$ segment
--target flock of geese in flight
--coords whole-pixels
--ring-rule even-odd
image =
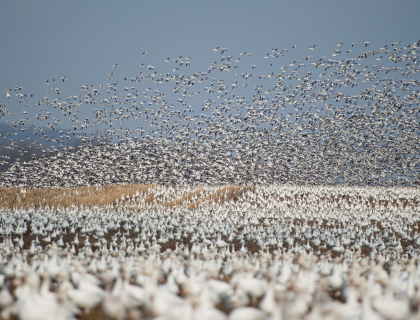
[[[309,57],[278,66],[289,53],[303,48],[274,49],[262,58],[266,67],[257,64],[242,65],[254,55],[245,52],[234,58],[226,48],[214,48],[215,54],[222,54],[205,72],[190,72],[194,59],[187,57],[167,58],[163,63],[176,63],[171,72],[159,74],[152,64],[142,63],[139,76],[115,79],[118,64],[114,65],[106,86],[82,85],[83,96],[78,94],[61,99],[59,86],[69,79],[46,81],[53,87],[44,98],[35,102],[37,108],[36,121],[30,121],[29,101],[40,98],[18,86],[5,92],[7,104],[14,95],[18,100],[12,109],[0,102],[0,113],[11,130],[0,134],[10,148],[16,148],[24,156],[28,151],[12,139],[17,132],[33,133],[54,145],[32,141],[45,155],[33,159],[10,163],[5,155],[1,162],[9,168],[0,174],[0,185],[16,191],[17,201],[12,209],[3,205],[9,200],[0,198],[0,318],[27,320],[113,319],[204,320],[393,319],[420,319],[420,234],[419,79],[419,41],[406,45],[397,42],[351,57],[358,45],[353,42],[347,50],[341,42],[331,53],[334,59]],[[105,185],[129,183],[139,186],[138,190],[106,205],[56,207],[34,204],[28,207],[19,207],[19,202],[30,194],[29,189],[63,187],[61,197],[78,190],[70,187],[90,186],[100,192]],[[73,130],[60,129],[59,111],[73,122]],[[95,119],[80,119],[78,109],[91,107]],[[129,120],[148,122],[149,128],[130,129]],[[94,125],[107,128],[107,134],[101,136],[90,134]],[[23,108],[23,120],[9,121],[12,114]],[[48,137],[48,130],[38,124],[43,121],[58,134]],[[202,114],[196,116],[198,99],[203,96]],[[83,142],[78,146],[68,146],[65,142],[77,138]],[[269,71],[259,75],[253,73],[261,69]],[[226,75],[229,81],[220,80],[219,75]],[[318,46],[308,48],[315,54]],[[359,47],[369,48],[370,42]]]
[[[10,127],[9,131],[0,134],[8,148],[16,148],[24,156],[28,151],[13,140],[14,134],[24,133],[46,156],[10,163],[6,154],[0,163],[9,167],[0,177],[2,186],[63,187],[125,183],[154,183],[162,185],[241,185],[283,183],[322,185],[416,186],[420,183],[419,132],[420,113],[419,106],[419,41],[405,46],[395,43],[352,56],[357,44],[353,43],[346,54],[341,43],[332,51],[333,59],[308,57],[288,64],[282,62],[289,53],[287,49],[274,49],[262,59],[269,69],[258,65],[243,65],[254,55],[245,52],[236,57],[227,54],[227,48],[214,48],[223,55],[204,72],[190,72],[192,58],[179,56],[170,62],[176,65],[172,72],[159,74],[152,65],[140,65],[142,70],[138,76],[115,79],[118,63],[110,73],[107,86],[81,85],[84,96],[77,94],[62,98],[56,81],[47,81],[48,85],[54,85],[45,97],[34,102],[37,108],[36,120],[30,120],[29,101],[39,95],[24,93],[24,89],[18,86],[5,92],[8,100],[15,95],[18,101],[10,108],[0,103],[2,118]],[[79,112],[82,108],[93,113],[94,118],[79,119]],[[23,118],[18,121],[7,121],[12,109],[14,120],[19,109],[23,109]],[[99,137],[91,133],[94,126],[106,128],[106,133]],[[73,129],[67,131],[59,126],[64,119],[70,119]],[[49,136],[44,127],[38,125],[47,122],[47,129],[56,131],[56,136]],[[83,144],[77,148],[66,142],[78,139]],[[137,129],[130,129],[133,122],[142,123]],[[270,70],[258,76],[254,72],[261,69]],[[62,76],[61,83],[67,82],[67,78]],[[297,45],[289,51],[300,50]],[[370,48],[367,41],[362,48]],[[343,55],[350,58],[338,60]],[[229,80],[220,79],[225,74]],[[49,147],[47,141],[55,144]]]

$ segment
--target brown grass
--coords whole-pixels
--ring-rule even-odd
[[[233,200],[235,203],[246,191],[253,189],[253,187],[239,186],[229,186],[224,188],[223,188],[214,193],[207,196],[199,200],[188,205],[188,209],[192,210],[202,205],[207,202],[215,202],[219,204],[229,201]]]
[[[93,206],[102,206],[110,204],[116,205],[121,204],[121,196],[132,198],[134,194],[139,193],[143,195],[141,198],[137,197],[137,202],[132,204],[137,207],[142,199],[145,204],[154,204],[161,207],[172,208],[176,206],[184,206],[190,210],[194,209],[209,202],[215,202],[221,204],[227,201],[236,201],[247,191],[252,189],[252,187],[236,186],[230,186],[222,188],[213,193],[203,197],[204,191],[204,187],[186,194],[179,198],[168,202],[159,202],[159,197],[155,197],[153,193],[147,194],[150,188],[157,186],[153,185],[144,185],[129,184],[125,185],[119,185],[95,187],[63,188],[37,189],[5,188],[0,186],[0,206],[7,209],[20,208],[28,209],[30,207],[38,208],[47,206],[56,208],[61,207],[82,206],[86,207]],[[124,205],[130,205],[128,201],[124,201]]]
[[[200,198],[204,192],[204,188],[201,188],[193,192],[187,194],[177,199],[161,204],[167,208],[171,208],[175,206],[180,206],[185,205],[190,211],[208,202],[215,202],[221,204],[227,201],[237,201],[242,195],[244,193],[253,187],[237,186],[229,186],[221,189],[217,191],[202,198]],[[199,198],[196,202],[192,201],[197,198]]]
[[[193,192],[189,193],[185,195],[180,198],[164,203],[162,205],[167,208],[171,208],[175,206],[180,206],[184,204],[186,202],[191,202],[193,198],[198,197],[200,197],[204,191],[204,188],[200,188],[200,189]]]
[[[205,195],[205,189],[201,188],[183,195],[176,199],[170,201],[164,202],[163,197],[155,195],[150,189],[158,187],[154,185],[125,184],[127,185],[117,185],[94,187],[35,189],[8,188],[0,187],[0,207],[9,209],[18,208],[23,208],[27,209],[30,207],[38,208],[47,206],[56,208],[60,207],[85,206],[83,207],[112,205],[117,206],[123,205],[134,208],[139,207],[141,203],[148,205],[170,209],[177,206],[184,206],[186,209],[193,210],[207,203],[216,203],[221,204],[231,201],[235,202],[243,196],[247,191],[256,189],[255,187],[243,186],[229,186],[221,188],[213,193]],[[391,202],[380,200],[375,203],[370,199],[362,199],[358,197],[351,198],[348,196],[336,196],[334,199],[326,198],[317,199],[316,204],[324,201],[328,203],[334,202],[338,203],[339,199],[350,204],[353,202],[363,202],[369,206],[374,207],[378,205],[398,206],[396,200]],[[399,199],[401,207],[412,206],[417,207],[420,203],[414,200]],[[289,197],[280,198],[281,201],[293,201],[293,204],[288,204],[288,206],[297,205],[295,201],[304,199],[302,194]],[[136,197],[136,202],[132,202],[133,196],[136,192],[141,195]],[[124,202],[120,202],[123,195],[126,200]],[[128,196],[131,201],[126,201]],[[304,201],[301,205],[307,205]],[[250,205],[254,204],[251,199]]]
[[[137,192],[145,194],[154,185],[144,185],[128,184],[126,185],[118,185],[95,187],[63,188],[39,189],[23,189],[27,192],[22,193],[20,188],[8,188],[0,187],[0,206],[4,208],[25,208],[34,207],[36,208],[48,206],[60,207],[82,206],[91,206],[95,205],[100,206],[110,204],[115,204],[120,201],[122,196],[131,198]],[[145,203],[151,203],[154,198],[152,194],[145,197]]]

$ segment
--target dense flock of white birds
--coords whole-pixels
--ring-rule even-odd
[[[0,103],[0,113],[9,130],[0,133],[7,147],[18,150],[23,158],[28,151],[13,139],[18,133],[27,135],[28,141],[37,137],[32,146],[42,149],[46,156],[12,163],[6,154],[1,156],[0,165],[8,165],[8,170],[0,174],[1,186],[64,187],[126,183],[173,185],[232,185],[284,183],[320,185],[418,186],[420,182],[419,132],[420,112],[420,70],[419,65],[420,41],[409,44],[393,43],[371,51],[369,43],[338,44],[330,57],[315,57],[318,48],[273,49],[262,58],[243,52],[235,56],[225,48],[215,48],[215,60],[205,71],[193,68],[200,61],[183,56],[167,59],[157,66],[148,65],[152,55],[144,52],[139,74],[129,77],[119,74],[118,64],[114,65],[106,85],[81,85],[82,92],[63,97],[67,79],[47,81],[48,94],[30,93],[18,85],[6,91],[5,103]],[[93,128],[105,129],[109,138],[114,138],[114,144],[92,134]],[[75,148],[70,141],[77,138],[85,144]],[[21,111],[22,119],[15,120]],[[55,144],[47,147],[48,142]]]
[[[82,85],[82,93],[64,97],[58,83],[65,86],[67,77],[45,82],[51,87],[44,98],[17,85],[4,93],[7,104],[0,103],[0,114],[11,129],[0,134],[9,148],[18,150],[23,158],[28,151],[12,139],[20,132],[28,133],[28,142],[34,135],[56,145],[48,146],[33,142],[45,155],[39,158],[9,163],[8,155],[3,155],[0,164],[9,166],[0,176],[1,187],[19,187],[21,200],[29,188],[94,186],[118,184],[154,184],[145,194],[139,192],[121,197],[118,202],[104,206],[78,207],[42,207],[6,209],[0,205],[0,315],[2,319],[38,320],[85,319],[201,319],[257,320],[262,319],[420,319],[420,225],[419,63],[420,41],[409,44],[393,43],[371,51],[368,43],[337,44],[330,57],[313,57],[318,49],[314,44],[306,54],[303,48],[273,49],[259,61],[250,53],[241,53],[234,57],[226,48],[215,48],[216,61],[204,71],[193,71],[194,59],[182,56],[164,60],[171,71],[148,63],[149,53],[143,52],[140,74],[130,77],[117,75],[118,64],[114,65],[105,86]],[[107,127],[107,136],[115,138],[113,142],[91,135],[92,126]],[[244,186],[233,198],[222,186]],[[130,129],[129,120],[139,121],[150,126]],[[284,62],[289,55],[305,54],[306,58]],[[60,128],[64,116],[71,121],[72,129]],[[80,147],[66,146],[74,137],[83,142]],[[183,197],[187,200],[176,206],[165,205]],[[45,123],[58,134],[53,137],[46,133]],[[28,117],[33,114],[31,102],[37,107],[35,120]],[[95,117],[81,118],[86,110]],[[144,200],[151,195],[155,198],[152,204]],[[21,112],[23,119],[10,121]]]
[[[420,233],[420,193],[418,188],[350,187],[327,187],[273,185],[253,187],[238,195],[236,202],[221,193],[219,201],[203,201],[191,211],[187,206],[217,191],[218,187],[207,187],[181,205],[168,208],[160,205],[199,190],[195,188],[152,187],[144,194],[139,192],[121,197],[117,205],[85,208],[81,207],[2,210],[0,232],[3,242],[0,246],[0,304],[2,320],[16,316],[21,320],[44,319],[73,319],[100,313],[109,319],[331,319],[416,319],[420,317]],[[143,199],[152,194],[156,197],[154,202],[147,205]]]

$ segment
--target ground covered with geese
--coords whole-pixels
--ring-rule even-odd
[[[255,186],[169,187],[130,184],[117,186],[52,189],[4,188],[0,190],[2,204],[0,234],[3,240],[0,246],[0,303],[2,319],[38,319],[347,319],[414,319],[420,316],[420,280],[419,263],[420,241],[420,192],[418,188],[402,187],[324,187],[279,185]]]

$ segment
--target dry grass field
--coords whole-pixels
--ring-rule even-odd
[[[132,184],[119,186],[115,185],[111,186],[92,187],[70,188],[31,189],[29,188],[24,189],[20,188],[8,188],[0,187],[0,202],[2,207],[11,209],[14,208],[27,208],[32,207],[36,208],[48,206],[55,207],[85,206],[102,206],[115,203],[117,199],[121,199],[122,196],[132,194],[139,192],[147,193],[151,185],[136,185]],[[150,197],[144,200],[148,203],[154,200]]]
[[[27,209],[31,207],[35,208],[46,207],[65,208],[75,206],[82,206],[86,207],[111,205],[116,206],[129,204],[125,199],[134,196],[136,197],[142,195],[142,199],[146,205],[152,204],[159,207],[171,208],[175,206],[184,206],[189,209],[194,209],[205,203],[212,202],[221,204],[228,201],[236,201],[247,191],[252,189],[252,187],[240,186],[234,186],[222,187],[213,193],[209,194],[204,194],[203,188],[189,192],[175,199],[169,201],[165,201],[155,193],[149,193],[149,189],[156,188],[156,185],[149,185],[127,184],[125,185],[117,185],[96,187],[64,188],[35,189],[9,188],[0,187],[0,206],[7,209],[20,208]]]
[[[162,197],[158,191],[161,187],[155,185],[133,184],[123,184],[125,185],[95,186],[72,188],[54,188],[42,189],[20,188],[10,188],[0,187],[0,207],[11,209],[16,208],[22,209],[46,207],[57,208],[101,206],[111,205],[116,206],[126,206],[135,208],[137,204],[141,203],[155,207],[163,207],[168,209],[178,206],[183,206],[189,210],[193,210],[205,204],[212,203],[222,204],[231,201],[235,202],[242,197],[248,190],[254,190],[256,186],[223,186],[213,188],[211,193],[205,192],[205,188],[196,188],[190,189],[182,187],[178,189],[178,197],[168,200]],[[317,203],[344,202],[348,204],[362,203],[372,207],[378,206],[393,207],[412,205],[418,207],[419,201],[415,199],[410,201],[403,198],[398,198],[391,201],[385,199],[363,198],[359,196],[353,196],[336,194],[332,197],[326,196],[318,198]],[[283,196],[282,201],[293,201],[299,203],[299,199],[303,199],[309,194],[299,193],[292,196]],[[288,203],[288,207],[293,206]]]

